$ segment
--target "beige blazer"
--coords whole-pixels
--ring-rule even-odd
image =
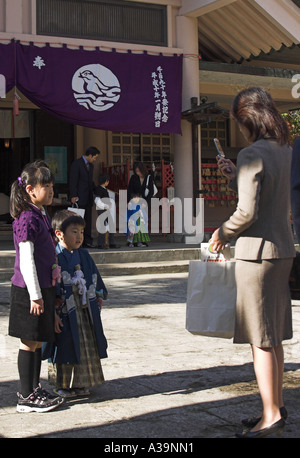
[[[250,146],[240,151],[237,161],[237,171],[236,178],[228,186],[238,191],[238,204],[235,213],[220,227],[220,239],[226,243],[237,237],[235,252],[235,259],[254,260],[284,258],[295,257],[295,251],[290,219],[290,178],[292,151],[289,146],[281,146],[274,140],[262,140],[257,141]]]

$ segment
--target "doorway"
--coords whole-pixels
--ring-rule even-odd
[[[17,179],[25,165],[31,160],[31,151],[30,153],[31,143],[30,139],[31,135],[31,125],[30,110],[20,110],[18,117],[12,115],[12,110],[8,109],[0,110],[0,184],[1,192],[9,196],[12,182]]]
[[[28,138],[0,139],[0,192],[5,194],[9,196],[12,182],[15,181],[20,174],[24,167],[30,160],[30,138]]]

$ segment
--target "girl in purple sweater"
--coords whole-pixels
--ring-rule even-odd
[[[11,215],[14,219],[13,226],[13,235],[16,254],[14,272],[12,279],[10,316],[9,321],[9,335],[20,338],[20,346],[18,356],[18,368],[21,388],[18,394],[17,412],[44,412],[54,409],[62,402],[61,398],[53,396],[41,388],[39,381],[41,365],[41,346],[43,341],[54,341],[55,337],[54,330],[55,284],[57,274],[55,245],[50,221],[43,206],[52,204],[54,178],[49,168],[41,163],[36,162],[27,165],[18,179],[12,184],[10,206]]]

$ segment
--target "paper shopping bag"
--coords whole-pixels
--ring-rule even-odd
[[[85,213],[85,209],[81,209],[79,208],[77,203],[76,203],[71,207],[69,207],[66,209],[75,213],[83,218],[84,218]]]
[[[186,314],[186,328],[191,334],[231,339],[234,334],[235,311],[236,301],[235,262],[227,261],[220,262],[190,261],[189,268]]]

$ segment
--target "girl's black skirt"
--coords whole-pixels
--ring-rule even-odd
[[[54,324],[55,302],[56,295],[55,292],[55,287],[45,288],[41,288],[42,295],[44,302],[44,313],[38,316],[30,314],[30,297],[27,289],[12,285],[10,303],[9,332],[9,336],[17,337],[25,340],[29,340],[39,342],[53,342],[55,339]]]

